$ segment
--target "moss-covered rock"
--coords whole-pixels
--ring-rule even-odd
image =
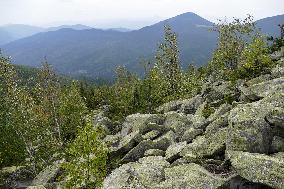
[[[284,92],[279,94],[265,98],[259,101],[247,104],[243,104],[237,105],[234,109],[230,111],[229,120],[229,128],[227,140],[226,145],[228,150],[239,151],[245,151],[255,153],[268,153],[269,151],[273,136],[272,127],[267,123],[265,118],[267,113],[275,108],[284,106]]]
[[[190,142],[198,136],[202,134],[203,134],[204,131],[201,129],[190,128],[186,130],[182,136],[180,140],[181,141],[185,141],[189,143]]]
[[[149,123],[155,123],[159,125],[162,125],[164,121],[164,117],[163,115],[155,114],[141,114],[137,113],[139,114],[135,114],[127,116],[124,123],[123,123],[121,132],[120,133],[121,136],[123,137],[129,134],[129,133],[137,131]]]
[[[166,152],[165,156],[167,160],[171,162],[172,161],[178,157],[179,157],[179,154],[183,148],[185,148],[187,144],[186,142],[181,142],[179,143],[173,144],[167,148],[169,149],[166,150]]]
[[[132,188],[139,189],[147,189],[151,188],[164,180],[164,168],[171,166],[163,157],[157,156],[146,157],[138,160],[138,162],[125,164],[118,168],[112,171],[112,172],[104,181],[102,189],[134,189]]]
[[[181,137],[182,133],[184,133],[192,124],[192,123],[185,114],[174,112],[169,112],[165,114],[166,120],[165,118],[164,127],[165,127],[169,128],[174,131],[177,135]]]
[[[51,165],[47,167],[38,174],[34,179],[31,184],[31,186],[46,185],[47,183],[54,182],[59,173],[60,172],[62,163],[66,162],[63,160],[59,161],[54,162],[52,165]]]
[[[284,152],[284,138],[278,136],[274,136],[271,147],[271,153],[282,152]]]
[[[273,188],[278,189],[284,189],[284,159],[279,157],[273,157],[266,155],[262,154],[252,153],[237,151],[228,151],[228,156],[231,161],[233,166],[239,175],[248,180],[253,182],[265,184]]]
[[[165,151],[157,149],[151,149],[147,150],[144,154],[145,157],[150,156],[165,156]]]
[[[208,189],[215,189],[221,186],[225,183],[227,179],[221,177],[213,174],[204,169],[202,166],[195,164],[191,163],[191,164],[182,165],[169,168],[165,168],[165,178],[166,180],[162,182],[157,186],[154,188],[161,189]]]
[[[273,96],[274,94],[283,93],[284,93],[284,77],[280,77],[282,78],[278,78],[271,80],[263,82],[247,87],[245,87],[241,88],[242,93],[248,98],[251,100],[255,100],[269,96]]]
[[[226,138],[227,134],[227,128],[221,128],[223,129],[219,129],[216,133],[212,133],[202,136],[197,137],[193,142],[189,144],[181,151],[180,155],[186,159],[190,161],[195,162],[201,159],[208,157],[212,157],[217,155],[217,156],[223,153],[225,149]]]
[[[142,136],[143,140],[152,140],[160,135],[160,131],[154,130],[148,132]]]

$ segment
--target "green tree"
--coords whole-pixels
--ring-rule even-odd
[[[179,58],[179,51],[178,47],[177,36],[172,30],[169,26],[165,26],[164,42],[160,44],[160,45],[157,51],[156,58],[156,66],[158,70],[160,75],[167,81],[168,85],[168,93],[171,95],[178,95],[179,93],[179,82],[181,78],[181,70]]]
[[[78,89],[78,85],[74,82],[69,86],[63,87],[63,88],[60,92],[59,99],[59,103],[58,116],[60,120],[60,133],[62,134],[63,142],[65,145],[71,141],[75,139],[78,129],[81,129],[84,125],[84,118],[88,112],[88,110],[80,94]]]
[[[68,180],[66,187],[69,188],[95,188],[101,186],[102,183],[107,173],[106,164],[107,163],[108,151],[107,146],[103,143],[101,139],[104,134],[104,130],[100,127],[94,127],[90,117],[87,117],[86,126],[80,130],[77,137],[70,145],[67,151],[69,158],[69,162],[63,165],[63,166],[66,171]]]
[[[250,44],[243,50],[241,55],[240,56],[240,63],[238,68],[238,72],[236,72],[236,77],[239,78],[253,78],[258,76],[267,68],[271,67],[273,65],[269,54],[269,50],[268,46],[263,37],[259,36],[254,38],[251,44]]]
[[[253,21],[253,16],[249,16],[243,20],[238,19],[234,19],[233,21],[228,23],[227,21],[221,21],[217,24],[215,26],[213,30],[218,32],[218,46],[214,53],[213,52],[213,57],[208,67],[208,73],[215,78],[223,78],[228,79],[231,75],[238,67],[240,60],[240,56],[245,48],[251,41],[254,36],[258,34],[258,32]]]

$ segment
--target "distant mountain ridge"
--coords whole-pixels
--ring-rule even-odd
[[[212,52],[216,45],[217,39],[216,33],[210,32],[207,30],[213,26],[213,23],[193,13],[185,13],[150,26],[145,27],[139,30],[121,32],[114,30],[88,29],[84,30],[77,30],[65,28],[59,30],[39,33],[29,37],[15,41],[2,47],[5,53],[13,57],[13,62],[17,64],[33,66],[39,66],[44,56],[46,56],[51,64],[61,73],[73,75],[83,75],[95,78],[100,77],[107,78],[113,76],[115,68],[119,65],[125,65],[127,68],[140,74],[144,71],[139,63],[141,58],[153,59],[158,43],[162,41],[164,25],[170,25],[178,35],[181,56],[180,57],[183,68],[187,68],[188,64],[192,63],[199,66],[207,63],[211,56]],[[256,24],[260,27],[268,34],[276,34],[278,30],[277,26],[272,28],[271,25],[284,20],[284,15],[261,20]]]

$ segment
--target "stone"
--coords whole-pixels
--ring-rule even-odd
[[[26,189],[45,189],[47,188],[43,185],[40,185],[36,186],[30,186]]]
[[[60,160],[62,161],[57,161],[55,162],[51,165],[47,167],[38,174],[34,179],[31,184],[31,186],[45,185],[46,184],[54,181],[54,180],[59,173],[61,169],[61,164],[65,162],[65,160]]]
[[[172,101],[164,104],[157,108],[156,111],[159,113],[165,113],[173,111],[178,111],[181,107],[183,103],[183,101],[181,100],[177,100],[179,101]]]
[[[284,189],[284,159],[282,158],[272,157],[267,155],[254,153],[245,152],[237,151],[228,151],[227,153],[229,158],[231,161],[232,165],[239,175],[244,178],[250,181],[257,183],[261,183],[269,186],[276,189]]]
[[[143,140],[152,140],[159,136],[160,135],[160,131],[154,130],[151,131],[142,136]]]
[[[141,134],[140,135],[139,131],[135,131],[123,137],[122,138],[119,143],[117,147],[111,147],[110,150],[110,156],[117,156],[117,155],[125,153],[129,151],[133,148],[140,142],[143,140]]]
[[[215,175],[211,173],[206,170],[201,166],[193,163],[189,163],[191,164],[175,166],[170,168],[165,168],[165,181],[161,182],[154,188],[159,189],[213,189],[217,188],[221,186],[225,183],[227,179],[220,177],[222,176]]]
[[[234,86],[229,82],[216,82],[214,83],[208,83],[204,85],[201,94],[202,94],[201,96],[207,100],[207,103],[223,100],[225,96],[226,97],[230,96],[234,98],[232,99],[237,99],[235,89],[231,86]]]
[[[194,139],[192,143],[186,145],[186,146],[180,153],[180,155],[189,161],[194,162],[196,162],[202,159],[210,157],[218,156],[223,154],[225,150],[225,146],[228,128],[221,128],[215,133],[211,133],[203,136],[199,136],[195,139]]]
[[[199,95],[196,96],[190,99],[180,100],[172,101],[164,104],[157,108],[156,111],[160,113],[167,113],[173,111],[186,114],[194,114],[200,105],[204,102],[204,98],[203,98]]]
[[[234,176],[236,177],[233,177],[224,184],[223,186],[217,188],[220,189],[272,189],[272,188],[266,185],[251,182],[239,176]]]
[[[102,189],[146,189],[151,188],[164,180],[164,168],[171,166],[163,157],[157,156],[148,156],[150,157],[145,157],[138,160],[138,162],[125,164],[114,170],[113,170],[111,174],[107,176],[103,183]]]
[[[176,143],[176,134],[172,131],[170,131],[165,134],[154,140],[153,142],[156,149],[167,150],[168,147],[173,144]]]
[[[182,136],[183,137],[179,140],[181,141],[185,141],[189,143],[198,136],[202,134],[203,134],[204,131],[201,129],[190,128],[186,130]]]
[[[131,133],[132,132],[138,131],[147,124],[150,123],[155,123],[159,125],[162,125],[164,121],[164,119],[163,115],[155,114],[143,114],[137,113],[139,114],[135,114],[127,116],[124,123],[123,124],[122,129],[120,133],[121,137],[123,137]]]
[[[173,144],[167,148],[169,149],[166,150],[165,156],[168,161],[171,162],[179,157],[179,154],[183,148],[185,148],[187,143],[185,142],[181,142],[179,143]]]
[[[284,130],[284,108],[275,108],[271,110],[266,116],[267,117],[265,117],[269,124],[270,124],[275,127],[278,127]]]
[[[185,114],[195,114],[195,113],[197,110],[199,106],[201,106],[204,102],[205,101],[203,97],[200,96],[202,95],[198,95],[192,98],[187,100],[183,100],[183,102],[181,106],[181,112]]]
[[[165,151],[157,149],[151,149],[147,150],[144,154],[145,157],[150,156],[165,156]]]
[[[284,77],[280,77],[282,78],[278,78],[260,83],[247,87],[245,87],[241,88],[242,93],[248,98],[253,101],[270,96],[272,96],[279,93],[284,93]]]
[[[284,152],[284,138],[278,137],[280,136],[274,136],[273,140],[272,141],[271,149],[271,153],[282,152]]]
[[[257,77],[245,82],[245,85],[248,86],[252,86],[260,83],[269,81],[269,80],[273,79],[271,75],[269,74],[264,74],[266,75],[261,75],[258,77]]]
[[[279,94],[265,98],[259,101],[247,104],[243,104],[237,105],[234,109],[230,111],[229,120],[229,129],[227,139],[226,146],[228,150],[237,151],[243,151],[255,153],[262,153],[267,154],[270,149],[270,145],[272,141],[273,135],[271,126],[266,122],[265,117],[267,113],[276,108],[284,107],[284,92]]]
[[[169,112],[165,114],[165,119],[164,126],[171,129],[172,130],[178,135],[176,136],[181,136],[181,134],[185,132],[185,130],[189,128],[190,127],[192,123],[185,114],[174,112]]]
[[[272,68],[271,74],[273,78],[275,78],[284,77],[284,65],[277,65],[276,67]]]
[[[1,169],[0,172],[0,188],[8,188],[6,189],[13,188],[26,188],[32,181],[34,177],[34,173],[33,172],[29,167],[21,166],[15,167],[17,166],[13,166],[11,167],[6,167]]]
[[[171,144],[175,143],[175,134],[173,131],[169,131],[169,132],[165,134],[153,141],[149,140],[145,140],[141,142],[136,146],[129,151],[122,159],[121,161],[124,162],[132,162],[136,161],[140,158],[142,158],[147,150],[151,149],[155,149],[166,150]]]
[[[154,143],[154,142],[150,140],[148,140],[140,142],[137,146],[132,149],[122,158],[121,162],[127,163],[128,162],[134,162],[138,160],[138,159],[143,157],[146,151],[150,149],[154,149],[155,148]]]

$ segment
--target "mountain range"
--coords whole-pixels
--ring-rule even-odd
[[[131,31],[121,28],[106,30],[90,28],[80,25],[76,25],[77,27],[65,26],[42,31],[34,34],[30,33],[30,36],[16,40],[1,46],[4,53],[12,57],[13,63],[23,65],[27,65],[36,67],[40,65],[44,57],[61,73],[73,75],[83,75],[95,78],[98,77],[107,78],[113,76],[115,68],[119,65],[124,65],[130,70],[140,74],[144,71],[140,63],[141,58],[153,59],[156,50],[163,37],[163,31],[164,25],[170,25],[178,36],[182,67],[185,68],[191,63],[199,66],[207,63],[216,45],[217,39],[217,34],[208,30],[215,24],[193,13],[186,13],[137,30]],[[280,15],[263,19],[256,22],[258,27],[267,35],[278,35],[279,31],[278,24],[284,23],[284,15]],[[2,35],[0,30],[0,40]]]

